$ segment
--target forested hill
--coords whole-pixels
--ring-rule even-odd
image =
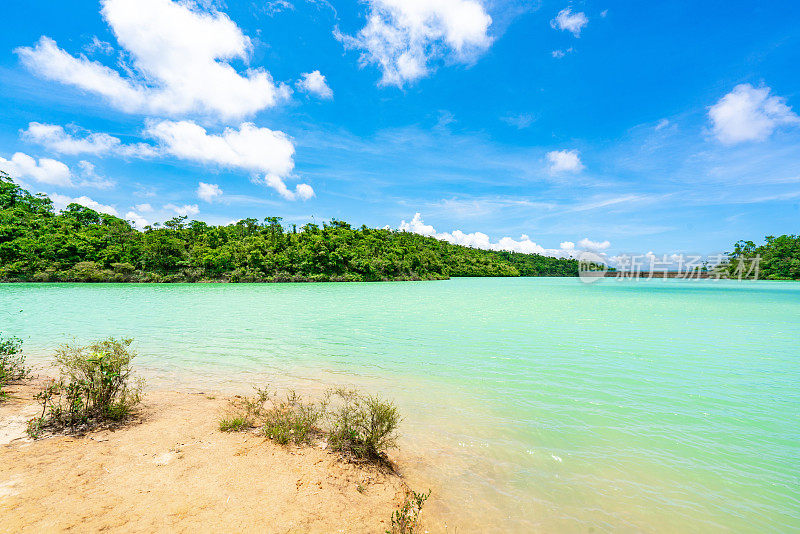
[[[467,276],[576,276],[578,261],[536,255],[489,251],[459,246],[416,234],[363,227],[354,230],[345,222],[334,220],[320,227],[313,224],[285,229],[280,218],[246,219],[227,226],[213,226],[181,217],[138,231],[125,220],[72,203],[57,215],[49,198],[25,191],[0,173],[0,281],[64,281],[165,282],[226,281],[234,282],[427,280]]]
[[[800,235],[782,235],[777,237],[773,236],[766,236],[764,245],[757,245],[751,241],[740,241],[735,244],[733,252],[729,253],[728,262],[721,267],[732,278],[744,277],[777,280],[800,280]],[[756,258],[758,269],[754,269]]]

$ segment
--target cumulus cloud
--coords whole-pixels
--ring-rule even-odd
[[[577,150],[562,150],[558,151],[552,151],[547,153],[546,156],[549,166],[549,171],[553,174],[563,173],[565,172],[576,173],[585,168],[585,167],[581,161]]]
[[[54,207],[58,210],[62,210],[72,203],[78,204],[94,210],[98,212],[104,213],[115,216],[119,216],[117,211],[113,206],[101,204],[87,196],[82,196],[75,198],[69,196],[56,193],[52,193],[48,195],[53,202]]]
[[[312,94],[324,99],[333,99],[333,92],[327,84],[325,76],[321,74],[319,70],[314,71],[309,73],[303,73],[301,79],[297,81],[296,85],[298,89],[307,93]]]
[[[565,8],[559,12],[555,18],[551,20],[550,24],[552,28],[571,32],[576,37],[580,37],[581,30],[588,24],[589,20],[587,16],[582,12],[572,13],[571,8]]]
[[[403,220],[399,226],[399,230],[436,238],[454,244],[482,249],[500,251],[510,251],[529,254],[537,254],[546,256],[575,258],[584,250],[599,251],[609,247],[610,243],[606,241],[599,243],[585,238],[578,243],[580,248],[576,248],[573,242],[566,241],[561,243],[559,249],[548,249],[532,241],[529,236],[523,234],[518,241],[510,237],[504,237],[493,243],[488,235],[481,232],[467,233],[457,230],[450,232],[437,232],[433,226],[425,224],[420,213],[416,213],[410,222]]]
[[[740,84],[709,108],[708,114],[712,125],[712,130],[719,141],[729,145],[750,141],[762,141],[767,138],[780,126],[800,123],[800,119],[785,102],[784,98],[777,96],[770,96],[771,91],[769,87],[756,88],[749,84]]]
[[[149,225],[149,222],[141,215],[133,211],[130,211],[125,214],[125,219],[132,222],[135,227],[139,229],[143,229],[144,227]]]
[[[223,192],[220,187],[216,184],[212,184],[201,182],[199,182],[198,187],[196,192],[198,197],[207,202],[212,202],[218,197],[222,196]]]
[[[427,75],[430,70],[430,62],[445,57],[451,61],[470,62],[491,45],[492,39],[487,33],[492,20],[478,0],[368,0],[369,8],[366,25],[354,36],[343,35],[337,31],[335,35],[346,47],[361,50],[360,62],[364,65],[371,64],[377,65],[382,71],[381,85],[394,85],[400,87]]]
[[[153,208],[151,204],[147,203],[142,203],[144,204],[138,204],[134,206],[134,209],[139,212],[145,213],[149,213],[153,211]]]
[[[157,155],[156,147],[143,143],[125,144],[118,138],[105,133],[96,133],[90,132],[81,137],[69,133],[60,125],[31,122],[26,130],[21,130],[21,135],[24,140],[40,144],[57,153],[73,155],[84,154],[102,155],[111,153],[123,156],[148,157]]]
[[[197,204],[189,205],[178,206],[170,203],[163,206],[163,209],[173,212],[180,216],[192,216],[198,214],[200,210]]]
[[[308,184],[298,184],[293,192],[287,188],[284,179],[290,176],[294,167],[294,145],[285,133],[255,126],[251,123],[243,123],[239,129],[226,128],[221,135],[209,134],[206,129],[192,121],[150,121],[144,133],[160,141],[163,152],[179,158],[196,162],[216,164],[223,167],[244,169],[258,174],[256,180],[270,186],[285,198],[292,200],[299,199],[304,200],[313,196],[313,189]]]
[[[229,63],[233,60],[248,61],[252,51],[252,42],[227,15],[215,10],[203,10],[194,2],[175,2],[168,0],[101,0],[102,15],[131,60],[124,74],[83,56],[74,56],[59,47],[53,39],[44,36],[32,47],[22,47],[15,50],[26,67],[42,77],[73,86],[105,98],[114,106],[124,111],[173,115],[194,112],[229,118],[242,117],[273,106],[281,99],[288,98],[290,91],[285,85],[276,85],[269,73],[262,69],[247,69],[241,74]]]
[[[4,171],[12,177],[19,179],[33,179],[34,181],[51,185],[66,186],[72,186],[72,173],[67,165],[57,160],[46,158],[40,158],[37,163],[36,159],[22,152],[16,152],[10,160],[0,157],[0,170]]]

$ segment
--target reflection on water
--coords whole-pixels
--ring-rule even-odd
[[[183,285],[2,285],[0,289],[1,330],[24,338],[26,351],[39,361],[57,344],[74,336],[80,341],[113,334],[136,337],[140,364],[151,386],[244,393],[254,383],[316,391],[329,384],[354,384],[396,399],[403,412],[403,459],[411,482],[434,487],[431,509],[459,531],[602,530],[659,531],[757,530],[786,531],[800,528],[797,494],[800,451],[798,346],[800,342],[800,284],[661,280],[582,284],[574,279],[460,279],[440,282],[368,284]]]

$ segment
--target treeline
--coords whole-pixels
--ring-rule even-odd
[[[0,281],[172,282],[222,281],[237,282],[426,280],[468,276],[577,276],[578,261],[536,255],[489,251],[460,246],[411,233],[363,227],[355,229],[345,222],[334,220],[321,226],[310,224],[285,228],[278,217],[268,217],[263,220],[247,219],[225,226],[213,226],[181,217],[137,231],[128,221],[73,203],[57,214],[49,197],[29,193],[0,173]]]
[[[753,241],[740,241],[735,244],[733,252],[728,253],[728,261],[720,267],[727,272],[728,276],[735,278],[753,278],[777,280],[800,280],[800,235],[782,235],[778,237],[766,236],[764,245],[757,246]]]

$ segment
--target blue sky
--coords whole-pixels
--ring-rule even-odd
[[[469,245],[562,255],[580,249],[616,253],[718,253],[740,238],[757,240],[768,234],[797,233],[800,208],[800,4],[794,2],[540,2],[461,0],[278,1],[174,2],[167,0],[112,0],[76,2],[10,0],[3,5],[8,23],[0,39],[0,165],[28,189],[49,194],[59,206],[74,200],[146,225],[182,213],[214,224],[278,214],[289,224],[340,218],[357,225],[401,227]]]

